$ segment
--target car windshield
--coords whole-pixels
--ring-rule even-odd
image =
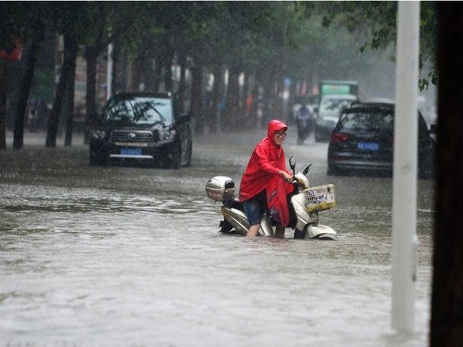
[[[363,110],[365,111],[348,113],[342,115],[339,122],[339,127],[344,130],[360,131],[377,132],[389,131],[393,131],[394,127],[394,120],[393,113],[389,111],[380,111],[382,112]]]
[[[350,99],[332,98],[323,98],[321,103],[320,106],[320,113],[338,113],[349,106],[354,101]]]
[[[169,99],[165,98],[141,97],[135,97],[127,99],[121,100],[114,99],[109,102],[107,107],[105,116],[107,121],[128,124],[145,125],[149,125],[170,123],[172,120],[172,107]]]

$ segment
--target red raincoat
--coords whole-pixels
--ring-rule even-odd
[[[266,188],[267,200],[267,205],[273,218],[277,220],[282,226],[287,226],[289,222],[289,213],[287,203],[286,195],[293,191],[293,185],[285,181],[278,173],[282,170],[292,174],[287,170],[284,149],[273,141],[275,131],[286,130],[287,126],[282,122],[278,120],[273,120],[269,122],[267,136],[257,144],[251,156],[241,180],[239,195],[239,201],[245,201],[251,199]]]

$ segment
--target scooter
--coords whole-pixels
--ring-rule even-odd
[[[313,122],[312,115],[310,114],[299,114],[296,121],[297,127],[297,144],[301,145],[302,144],[303,144],[305,139],[309,136],[313,129]]]
[[[288,227],[294,230],[294,239],[309,239],[336,240],[337,232],[332,228],[325,225],[319,224],[319,211],[327,210],[336,206],[335,191],[335,186],[331,184],[320,186],[310,187],[309,180],[307,175],[312,164],[308,165],[303,171],[296,174],[295,168],[296,164],[294,157],[290,157],[289,162],[290,166],[293,172],[293,180],[294,190],[290,197],[289,202],[290,222]],[[207,196],[216,202],[222,201],[221,212],[224,218],[220,223],[220,232],[223,234],[230,234],[247,235],[250,226],[242,205],[234,196],[235,190],[235,182],[230,177],[224,176],[216,176],[208,180],[205,187]],[[261,216],[261,224],[258,235],[270,237],[274,237],[274,232],[273,227],[276,223],[272,219],[268,211]]]

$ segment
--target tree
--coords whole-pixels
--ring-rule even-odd
[[[13,149],[19,149],[23,148],[25,113],[28,99],[34,75],[34,70],[36,65],[39,52],[44,36],[45,25],[39,13],[32,17],[31,28],[31,38],[29,51],[26,57],[25,64],[26,69],[25,69],[21,85],[19,96],[17,103],[14,124],[14,128]]]
[[[84,46],[84,55],[87,63],[86,80],[86,125],[84,135],[84,142],[88,144],[89,136],[89,129],[96,124],[97,120],[96,86],[97,66],[97,60],[99,55],[106,49],[108,44],[125,35],[132,37],[137,30],[143,30],[139,24],[138,18],[147,18],[142,15],[145,6],[143,2],[91,2],[86,4],[87,8],[84,18],[81,18],[81,24],[86,27],[85,35],[82,39]]]
[[[380,1],[378,2],[323,2],[317,3],[317,12],[324,12],[323,19],[326,26],[332,25],[346,27],[351,33],[356,32],[364,33],[367,38],[360,48],[362,52],[369,48],[374,50],[387,48],[391,43],[395,43],[396,33],[397,2]],[[436,2],[430,1],[428,2],[421,2],[420,21],[420,68],[424,68],[423,67],[427,61],[434,65],[436,46],[435,34],[436,30]],[[437,81],[435,71],[431,70],[429,74],[418,81],[421,89],[426,89],[430,82],[436,85]]]
[[[46,140],[46,147],[56,147],[56,137],[57,139],[59,120],[61,111],[66,88],[69,84],[68,82],[70,79],[75,80],[70,76],[73,72],[75,75],[75,63],[78,50],[78,46],[75,34],[74,32],[64,32],[64,60],[61,69],[60,77],[56,89],[54,104],[49,118],[47,135]]]
[[[24,115],[31,84],[33,79],[35,66],[40,47],[44,34],[44,26],[43,17],[45,5],[38,3],[25,5],[21,2],[4,2],[0,4],[0,31],[2,34],[0,37],[0,51],[11,54],[17,45],[15,41],[23,36],[25,40],[29,43],[29,50],[25,57],[25,63],[26,69],[22,81],[20,93],[16,105],[14,137],[13,148],[20,149],[23,145],[24,121]],[[6,84],[5,80],[6,66],[5,58],[1,57],[0,68],[0,86],[1,90],[0,95],[0,149],[6,149],[5,133],[6,129]]]
[[[66,133],[65,144],[69,146],[72,140],[73,108],[75,69],[78,50],[78,38],[83,36],[82,33],[85,29],[81,26],[80,18],[76,16],[76,13],[85,13],[86,8],[85,3],[79,2],[64,3],[59,2],[50,4],[51,19],[50,23],[57,32],[63,35],[64,39],[64,57],[59,76],[59,80],[56,87],[55,96],[52,109],[48,121],[48,129],[45,143],[46,147],[56,147],[56,141],[58,133],[60,116],[61,115],[63,103],[67,105],[66,116]],[[71,103],[64,101],[66,88],[68,91],[68,101],[72,99]]]

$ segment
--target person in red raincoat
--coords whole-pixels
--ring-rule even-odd
[[[247,234],[248,237],[253,237],[257,235],[260,227],[261,214],[268,208],[273,218],[277,223],[275,230],[275,237],[284,238],[285,228],[289,222],[289,213],[287,203],[287,194],[291,193],[293,189],[292,182],[293,176],[286,166],[285,154],[282,145],[286,137],[286,130],[289,128],[284,123],[278,120],[271,120],[268,125],[267,136],[257,144],[250,158],[241,180],[239,195],[239,199],[242,203],[247,217],[250,224],[250,228]]]

